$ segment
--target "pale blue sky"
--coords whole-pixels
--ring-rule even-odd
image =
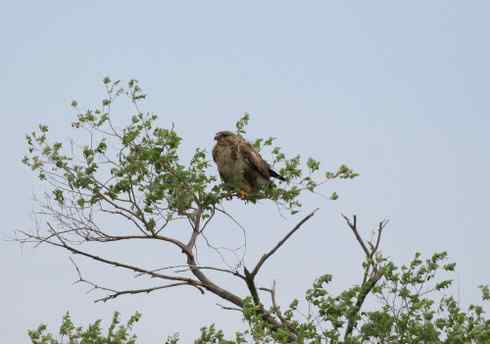
[[[4,195],[0,201],[4,216],[2,237],[9,237],[14,229],[32,227],[30,215],[33,206],[32,195],[38,184],[31,173],[19,163],[24,151],[23,135],[40,122],[47,123],[58,138],[68,138],[72,113],[68,105],[73,97],[89,107],[104,96],[100,81],[105,75],[125,80],[137,78],[149,95],[146,109],[160,114],[162,126],[173,122],[184,137],[184,155],[196,146],[211,147],[214,132],[228,128],[245,110],[253,114],[248,137],[277,136],[288,152],[317,157],[327,168],[346,162],[362,174],[359,179],[324,189],[338,191],[342,198],[335,204],[316,197],[307,200],[306,210],[320,205],[320,214],[272,262],[260,282],[267,286],[276,278],[281,302],[286,305],[292,297],[302,295],[315,276],[328,272],[335,274],[338,288],[358,281],[360,252],[339,218],[340,212],[357,213],[367,232],[382,218],[391,219],[382,251],[402,263],[419,250],[426,254],[445,249],[458,264],[462,304],[478,301],[477,285],[490,282],[488,270],[490,236],[487,223],[490,164],[488,152],[490,123],[489,112],[490,49],[488,43],[490,4],[485,1],[433,1],[304,1],[200,1],[147,1],[131,2],[101,1],[19,1],[0,4],[0,80],[3,166],[1,173]],[[180,331],[188,343],[200,327],[215,321],[228,331],[241,324],[239,316],[217,309],[214,298],[201,296],[191,290],[175,290],[149,296],[127,297],[105,304],[92,304],[95,295],[86,295],[83,287],[70,284],[77,278],[65,253],[51,248],[23,249],[12,243],[1,243],[0,255],[4,267],[0,297],[0,332],[4,343],[27,343],[26,330],[44,321],[56,326],[65,310],[70,310],[77,321],[85,322],[99,317],[107,320],[114,309],[127,316],[136,309],[145,315],[137,330],[143,343],[156,343],[167,334]],[[236,210],[249,232],[247,262],[251,262],[295,222],[282,220],[273,206],[263,205]],[[94,279],[118,287],[131,278],[84,262],[85,271]],[[158,258],[142,248],[129,247],[128,257],[162,265]],[[218,237],[221,229],[218,225],[213,229]]]

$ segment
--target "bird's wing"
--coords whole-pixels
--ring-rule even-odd
[[[244,140],[240,140],[239,145],[240,152],[253,168],[257,170],[265,179],[270,180],[270,166],[261,156],[255,149],[252,145]]]
[[[215,163],[218,163],[218,160],[219,148],[217,144],[213,147],[212,154],[212,156]]]

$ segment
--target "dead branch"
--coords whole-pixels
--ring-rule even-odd
[[[242,312],[244,311],[240,308],[232,307],[225,306],[218,303],[216,303],[216,305],[225,310],[237,311],[241,313]]]
[[[94,300],[95,303],[100,302],[106,302],[113,299],[123,295],[130,295],[139,294],[143,293],[148,294],[154,291],[178,286],[182,286],[186,285],[189,286],[189,282],[181,282],[158,286],[149,288],[137,289],[117,290],[101,286],[95,283],[84,278],[81,273],[80,269],[74,260],[70,256],[69,258],[75,269],[78,275],[78,280],[75,281],[74,284],[81,283],[87,284],[93,288],[87,292],[89,293],[95,290],[100,290],[111,293],[104,297]],[[197,287],[201,293],[204,293],[203,290]]]
[[[358,231],[357,226],[357,216],[353,214],[353,219],[352,223],[351,220],[343,214],[342,215],[342,216],[352,231],[357,241],[358,241],[367,257],[369,257],[370,253]]]
[[[289,232],[268,252],[263,255],[260,259],[251,273],[251,276],[254,277],[256,276],[260,269],[266,261],[269,258],[292,236],[296,231],[300,229],[302,225],[315,215],[319,208],[317,208],[304,218]]]
[[[375,244],[372,250],[372,256],[378,251],[381,239],[382,233],[384,228],[389,222],[389,220],[383,220],[378,224],[377,235],[376,239]]]

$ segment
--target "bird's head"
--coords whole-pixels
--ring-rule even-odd
[[[219,142],[220,141],[225,138],[229,138],[237,136],[232,132],[230,131],[220,131],[216,133],[214,139]]]

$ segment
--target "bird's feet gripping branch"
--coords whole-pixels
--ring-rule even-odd
[[[244,190],[240,190],[238,194],[239,197],[243,200],[247,200],[249,196],[249,194]]]

